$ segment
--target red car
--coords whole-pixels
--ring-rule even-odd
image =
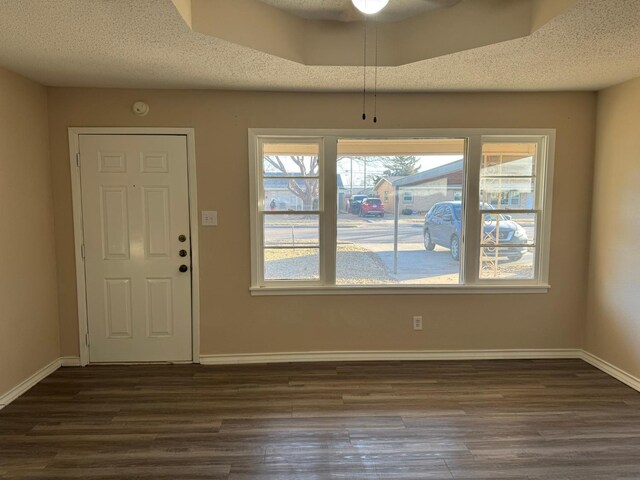
[[[384,215],[384,205],[380,198],[366,198],[362,203],[360,207],[359,216],[363,217],[371,215],[376,215],[383,219]]]

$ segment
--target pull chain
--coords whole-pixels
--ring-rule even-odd
[[[376,21],[375,28],[375,58],[374,81],[374,112],[373,123],[377,123],[377,90],[378,68],[378,25]]]
[[[366,120],[366,64],[367,42],[367,29],[366,18],[363,23],[364,27],[364,31],[363,54],[363,98],[362,117],[362,121]]]

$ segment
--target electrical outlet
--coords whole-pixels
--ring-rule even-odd
[[[423,330],[423,320],[422,316],[413,316],[413,329],[416,330]]]

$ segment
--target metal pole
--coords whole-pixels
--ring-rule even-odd
[[[350,193],[352,197],[353,195],[353,159],[351,156],[350,161]]]
[[[367,186],[367,157],[364,157],[364,188],[366,194]]]
[[[396,186],[394,189],[394,274],[397,274],[398,254],[398,235],[399,213],[399,187]]]

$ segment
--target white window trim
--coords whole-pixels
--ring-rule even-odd
[[[496,208],[491,211],[500,214],[523,213],[534,213],[543,219],[536,224],[535,244],[536,256],[534,266],[534,278],[530,280],[518,280],[518,284],[538,285],[543,278],[546,284],[548,280],[548,254],[550,237],[544,237],[545,231],[550,230],[551,209],[546,207],[552,196],[548,184],[553,179],[548,177],[548,172],[544,170],[550,154],[547,154],[547,139],[551,145],[550,136],[540,136],[537,140],[538,150],[534,175],[536,182],[534,208],[530,210],[522,210],[507,208]],[[537,136],[531,134],[524,136],[499,134],[501,135],[482,135],[483,143],[534,143],[533,137]],[[504,283],[503,279],[477,279],[478,284],[498,285]],[[479,186],[479,167],[477,182]],[[542,245],[540,238],[544,241]]]
[[[251,129],[248,133],[251,240],[251,282],[250,291],[252,295],[395,294],[509,294],[546,293],[549,288],[549,265],[551,230],[553,178],[556,130],[551,129],[374,129]],[[335,285],[335,270],[337,215],[326,214],[337,210],[336,162],[331,160],[337,158],[337,142],[339,138],[386,138],[467,138],[466,146],[463,203],[464,231],[460,261],[464,266],[460,285],[433,285],[345,286]],[[258,209],[261,175],[258,139],[263,137],[277,139],[280,144],[287,136],[293,142],[320,137],[324,139],[323,157],[320,161],[322,171],[321,178],[320,225],[321,277],[319,282],[297,281],[263,282],[261,278],[262,264],[262,222]],[[534,136],[541,137],[541,141],[546,142],[546,161],[539,161],[538,175],[542,182],[536,186],[543,218],[539,222],[536,238],[537,252],[535,269],[536,277],[530,280],[479,279],[480,235],[475,235],[479,230],[480,215],[467,215],[467,199],[479,198],[479,179],[483,137],[492,137],[491,142],[508,141],[531,141]]]
[[[252,243],[254,243],[255,259],[252,263],[252,269],[256,271],[256,280],[251,284],[266,287],[267,283],[270,288],[277,287],[325,286],[329,281],[326,262],[322,262],[323,252],[323,246],[326,242],[325,209],[325,195],[324,191],[325,181],[324,160],[325,156],[324,149],[326,142],[322,136],[309,135],[304,137],[283,136],[278,138],[278,143],[301,143],[318,144],[319,148],[318,174],[319,188],[318,210],[287,212],[278,212],[277,215],[317,215],[319,219],[319,239],[320,245],[319,250],[321,261],[319,268],[319,278],[315,280],[281,280],[264,282],[263,262],[264,248],[256,248],[256,245],[264,245],[264,214],[266,210],[263,184],[262,169],[257,167],[257,163],[252,164],[251,170],[255,177],[251,188],[252,192],[257,191],[258,195],[255,204],[253,198],[251,208],[254,215]],[[264,137],[257,137],[256,142],[255,163],[259,160]],[[306,177],[290,177],[293,179]]]

